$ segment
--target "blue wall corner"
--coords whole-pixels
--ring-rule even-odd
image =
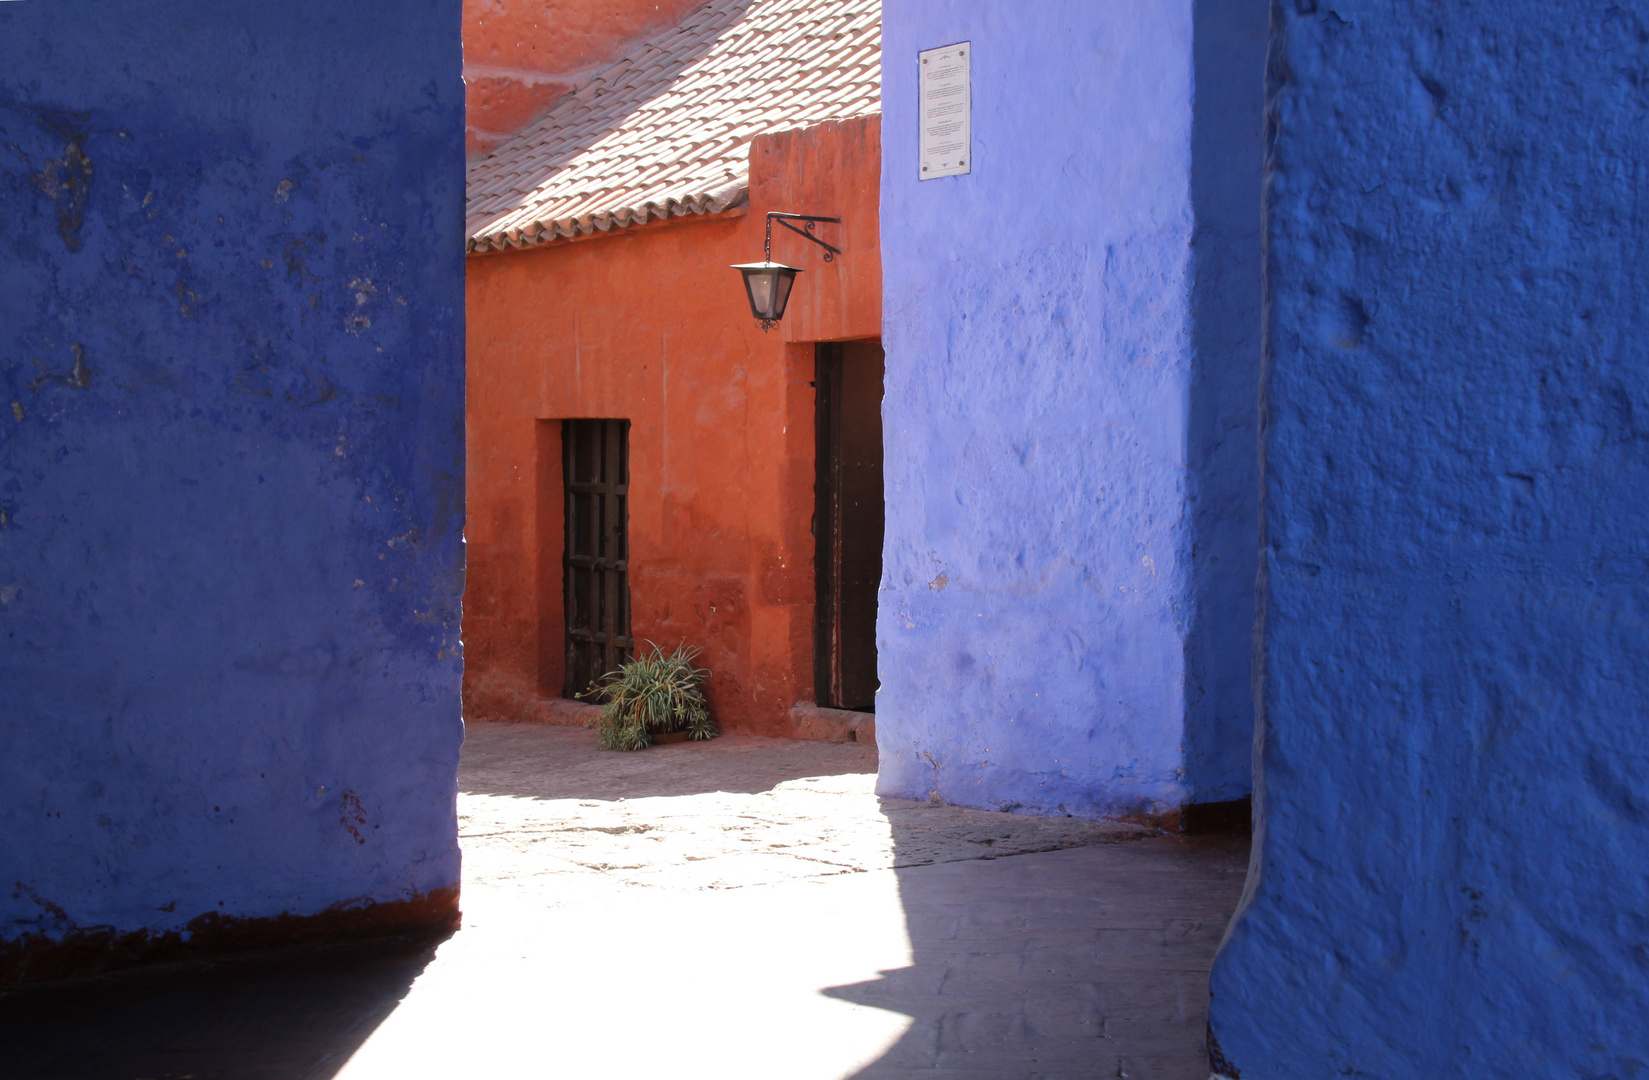
[[[1193,359],[1186,440],[1190,509],[1190,616],[1185,635],[1185,767],[1194,802],[1214,804],[1250,795],[1254,719],[1252,643],[1258,539],[1258,453],[1257,404],[1261,354],[1263,109],[1265,57],[1270,30],[1267,0],[1196,0],[1194,7],[1194,92],[1191,152],[1191,194],[1195,223],[1192,247],[1191,340]]]
[[[1244,420],[1232,412],[1242,379],[1214,360],[1238,357],[1258,336],[1257,278],[1222,279],[1258,227],[1219,192],[1218,171],[1195,172],[1193,151],[1226,152],[1193,112],[1195,15],[1190,0],[1128,6],[1050,1],[1032,9],[939,1],[893,4],[884,9],[882,224],[887,524],[879,624],[881,791],[985,807],[1090,817],[1170,813],[1208,788],[1223,799],[1247,792],[1249,621],[1227,633],[1208,620],[1239,619],[1252,586],[1252,464],[1244,491],[1240,449]],[[926,182],[916,179],[916,52],[962,40],[973,41],[973,172]],[[1233,562],[1237,586],[1199,587],[1194,567]],[[1247,338],[1220,324],[1246,301],[1254,327]],[[1258,190],[1257,165],[1229,182]],[[1219,399],[1200,413],[1190,408],[1194,392]],[[1257,354],[1249,349],[1249,409]],[[1257,67],[1249,97],[1261,96]]]
[[[455,794],[458,745],[463,512],[463,104],[459,0],[373,3],[63,0],[0,5],[0,669],[0,941],[79,930],[174,931],[202,914],[247,917],[314,913],[340,903],[403,900],[457,883]]]
[[[1414,1078],[1632,1077],[1649,1071],[1649,920],[1641,905],[1649,864],[1649,741],[1648,433],[1649,228],[1642,204],[1649,150],[1649,20],[1630,7],[1561,0],[1442,6],[1363,0],[1278,6],[1272,46],[1268,175],[1267,366],[1263,388],[1262,733],[1255,855],[1246,900],[1214,967],[1211,1026],[1223,1058],[1246,1079],[1289,1080],[1345,1075]]]

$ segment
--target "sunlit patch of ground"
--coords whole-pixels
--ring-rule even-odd
[[[563,903],[634,887],[686,890],[744,887],[847,873],[1045,851],[1138,839],[1154,834],[1137,826],[1062,818],[1037,818],[876,797],[874,747],[742,737],[656,747],[630,754],[595,750],[593,731],[542,725],[473,724],[468,727],[459,805],[466,891],[522,888]]]

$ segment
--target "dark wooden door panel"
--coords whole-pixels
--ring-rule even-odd
[[[816,612],[815,684],[820,705],[873,712],[877,679],[875,630],[884,526],[881,407],[883,392],[884,359],[882,347],[873,341],[822,345],[818,347],[817,394],[818,470],[816,524],[818,598]]]
[[[566,493],[564,554],[563,558],[567,653],[565,695],[570,697],[589,688],[599,677],[629,659],[632,649],[628,579],[627,497],[628,493],[628,421],[580,419],[563,421],[563,471]]]

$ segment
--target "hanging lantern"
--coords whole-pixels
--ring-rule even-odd
[[[830,262],[842,250],[820,240],[812,234],[816,221],[839,223],[839,218],[775,212],[767,213],[763,262],[732,265],[741,272],[752,313],[765,332],[783,317],[797,275],[801,269],[771,261],[771,229],[775,218],[783,226],[825,249],[824,260]],[[793,219],[806,222],[804,229],[790,224]]]
[[[782,318],[799,269],[770,261],[758,263],[737,264],[732,267],[741,271],[753,317],[760,321],[765,331]]]

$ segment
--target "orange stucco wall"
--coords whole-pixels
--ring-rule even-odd
[[[702,6],[704,0],[465,0],[463,7],[467,142],[471,156],[483,154],[522,128],[642,40],[678,23],[686,14]]]
[[[704,650],[712,707],[724,731],[787,735],[789,707],[812,696],[814,410],[812,342],[879,338],[881,281],[878,242],[879,117],[869,117],[758,138],[752,147],[749,211],[680,220],[517,252],[472,256],[468,261],[468,585],[465,598],[466,713],[473,718],[539,719],[562,679],[560,418],[628,418],[631,424],[630,543],[634,634],[669,647],[683,640]],[[843,217],[818,234],[846,250],[833,264],[800,238],[776,229],[774,258],[804,267],[784,323],[765,335],[751,318],[734,263],[760,260],[764,213],[770,209]]]

